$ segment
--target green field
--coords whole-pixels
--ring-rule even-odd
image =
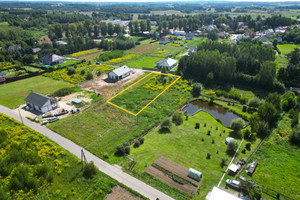
[[[128,65],[129,67],[140,68],[151,68],[156,69],[155,66],[157,61],[162,60],[162,58],[158,57],[154,57],[146,56],[142,58],[140,58],[137,60],[127,63],[125,64]]]
[[[299,199],[300,190],[299,186],[300,184],[300,180],[299,176],[300,168],[299,164],[300,162],[300,151],[299,147],[290,144],[288,137],[291,131],[290,124],[290,119],[285,115],[283,119],[279,123],[278,128],[274,130],[269,138],[264,143],[257,152],[250,162],[254,160],[258,161],[258,166],[255,172],[252,177],[247,176],[244,171],[242,175],[258,183],[271,189],[277,191],[275,192],[269,191],[274,195],[269,196],[268,194],[265,198],[270,199],[276,199],[276,192],[287,196],[294,199]]]
[[[290,44],[283,44],[281,45],[277,45],[277,46],[283,56],[284,55],[291,53],[295,48],[300,47],[300,45]]]
[[[203,173],[203,178],[200,185],[200,195],[195,195],[193,199],[203,199],[213,187],[217,185],[221,178],[223,173],[222,172],[226,167],[221,168],[220,164],[222,158],[226,158],[229,164],[231,157],[226,152],[225,138],[229,136],[230,129],[223,126],[209,114],[203,111],[199,111],[198,113],[191,117],[181,125],[177,126],[173,125],[171,129],[171,133],[160,133],[159,128],[154,129],[154,130],[146,135],[144,144],[139,147],[131,151],[131,155],[137,163],[134,169],[142,173],[144,170],[146,165],[149,166],[161,155],[187,168],[193,168]],[[246,158],[251,154],[248,150],[246,154],[239,153],[237,158]],[[195,125],[198,121],[200,124],[200,129],[194,129]],[[207,153],[211,153],[211,159],[206,159]],[[211,136],[206,135],[209,129],[211,132]],[[258,144],[258,139],[253,145],[254,146]],[[242,145],[241,149],[243,149],[246,141]],[[215,143],[211,144],[214,138]],[[215,130],[217,126],[219,130]],[[223,130],[227,131],[223,134]],[[206,127],[203,126],[206,122]],[[221,137],[218,135],[222,133]],[[203,137],[204,141],[201,141]]]
[[[41,76],[37,76],[35,77],[34,77],[5,84],[1,85],[0,86],[0,93],[1,95],[0,100],[0,104],[6,106],[10,108],[16,108],[20,105],[25,103],[24,99],[28,96],[28,94],[32,91],[47,95],[52,93],[61,88],[74,86],[72,84],[62,81],[57,81],[50,78],[45,77]]]
[[[2,200],[15,199],[104,199],[106,195],[111,192],[112,187],[118,185],[118,182],[98,171],[94,178],[88,179],[83,177],[83,172],[81,163],[79,159],[33,130],[24,126],[10,118],[0,113],[0,123],[1,139],[0,144],[1,148],[0,155],[1,162],[0,179],[1,183],[0,192],[0,197]]]

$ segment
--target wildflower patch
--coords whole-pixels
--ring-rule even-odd
[[[160,96],[178,81],[181,77],[176,75],[166,74],[155,72],[150,73],[133,84],[129,86],[108,100],[106,101],[110,104],[131,114],[135,116],[139,114],[158,98]]]

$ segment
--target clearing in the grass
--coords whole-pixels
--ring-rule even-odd
[[[152,72],[147,75],[138,81],[123,90],[111,98],[107,102],[110,104],[131,114],[136,116],[142,112],[146,108],[162,94],[167,90],[181,78],[180,76],[155,72]],[[129,97],[132,101],[128,103]],[[169,76],[169,78],[165,77]],[[149,95],[144,95],[147,94]]]

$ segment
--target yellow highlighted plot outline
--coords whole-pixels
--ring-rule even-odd
[[[129,86],[117,94],[110,98],[110,99],[106,102],[116,107],[133,115],[136,116],[139,114],[153,102],[162,94],[173,85],[177,82],[176,81],[180,79],[181,77],[181,76],[169,74],[162,73],[156,72],[151,72],[151,73],[141,79],[135,83]],[[114,98],[118,96],[133,86],[149,76],[153,74],[157,74],[171,76],[176,77],[178,78],[167,87],[159,94],[144,107],[138,112],[137,113],[133,113],[115,104],[111,102],[110,101]]]

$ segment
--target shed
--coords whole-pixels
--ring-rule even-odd
[[[72,99],[72,102],[76,104],[79,104],[83,101],[77,98],[73,98],[75,99]]]
[[[231,137],[227,137],[225,140],[225,144],[228,145],[229,142],[235,140],[235,139]]]
[[[108,73],[108,77],[109,79],[118,80],[122,79],[130,75],[130,71],[132,71],[128,68],[129,67],[125,65],[123,66],[113,70],[112,71]]]
[[[201,181],[200,180],[202,176],[202,173],[194,169],[190,168],[188,171],[188,177],[189,177],[197,181]]]
[[[241,165],[231,164],[228,169],[229,171],[229,172],[233,173],[237,173],[237,172],[240,168],[242,166],[239,166]]]

